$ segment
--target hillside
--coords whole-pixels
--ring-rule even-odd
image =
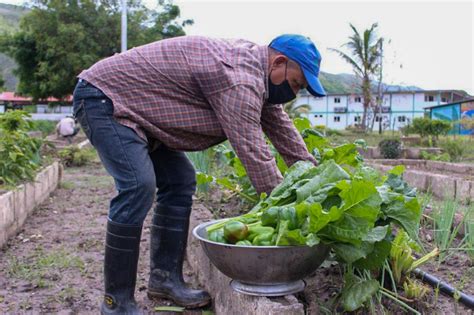
[[[351,74],[333,74],[321,72],[320,77],[323,85],[328,93],[356,93],[361,91],[357,86],[356,77]],[[0,3],[0,33],[5,32],[15,32],[19,27],[19,23],[21,16],[29,11],[28,9],[13,5],[5,4]],[[3,54],[0,54],[0,72],[5,82],[4,89],[11,91],[15,90],[16,85],[18,81],[16,77],[12,74],[15,67],[15,62],[10,58]],[[396,91],[410,89],[408,90],[420,89],[416,87],[390,86],[390,90]]]

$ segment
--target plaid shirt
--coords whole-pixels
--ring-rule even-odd
[[[301,137],[280,105],[267,105],[268,50],[267,46],[258,46],[247,41],[215,39],[193,36],[187,36],[159,41],[135,48],[102,60],[83,72],[78,76],[100,89],[114,102],[114,118],[120,123],[133,129],[144,139],[156,139],[171,149],[179,151],[195,151],[202,150],[228,139],[247,171],[248,175],[257,191],[269,193],[282,179],[265,139],[265,133],[289,166],[299,160],[310,160],[317,163],[308,152]]]

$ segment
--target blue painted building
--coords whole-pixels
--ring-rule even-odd
[[[471,127],[473,126],[474,113],[474,99],[466,99],[466,100],[445,104],[434,106],[427,107],[424,109],[428,112],[428,116],[432,119],[437,119],[449,121],[454,122],[453,127],[450,133],[453,134],[469,135],[473,135],[474,131]]]

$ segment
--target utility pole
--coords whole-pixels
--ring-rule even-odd
[[[127,0],[121,0],[121,7],[122,11],[121,18],[121,52],[125,52],[127,49]]]

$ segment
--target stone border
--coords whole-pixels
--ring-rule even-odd
[[[401,156],[405,159],[421,159],[421,152],[423,151],[427,152],[431,154],[441,154],[443,150],[439,148],[423,147],[404,147],[401,152]],[[379,147],[367,147],[367,149],[365,150],[361,148],[358,149],[360,154],[367,159],[383,159]]]
[[[455,176],[455,174],[448,175],[440,174],[436,174],[429,171],[410,169],[405,169],[404,178],[408,184],[422,191],[430,191],[435,196],[439,198],[454,198],[461,202],[474,201],[474,181]],[[368,161],[367,164],[382,172],[386,172],[393,168],[394,165],[404,164],[409,165],[404,163],[396,162],[398,160],[391,160],[390,165],[386,165],[378,164],[380,161]],[[454,164],[452,163],[435,162],[437,166],[444,166],[438,163],[449,164]],[[458,170],[462,170],[466,165],[460,165]],[[432,161],[425,161],[430,166]],[[448,166],[442,170],[446,171]]]
[[[62,175],[62,166],[57,160],[37,174],[35,181],[19,185],[16,189],[0,195],[0,249],[7,243],[8,238],[16,234],[21,228],[29,214],[40,204],[55,190],[59,183]]]
[[[470,175],[474,177],[474,165],[470,164],[466,164],[445,162],[437,161],[425,160],[403,159],[377,159],[375,160],[367,160],[368,163],[374,163],[386,165],[398,165],[402,164],[408,166],[412,166],[421,168],[425,168],[429,171],[440,171],[445,173],[448,172],[463,175]]]
[[[201,223],[213,219],[211,212],[202,206],[196,205],[192,212],[188,239],[187,256],[187,260],[199,281],[212,296],[216,314],[235,315],[247,314],[260,315],[276,314],[283,315],[305,315],[304,305],[298,301],[294,295],[289,295],[284,297],[272,298],[250,296],[238,293],[232,290],[229,284],[231,279],[224,275],[214,267],[204,252],[198,240],[192,236],[192,231],[194,227]]]

